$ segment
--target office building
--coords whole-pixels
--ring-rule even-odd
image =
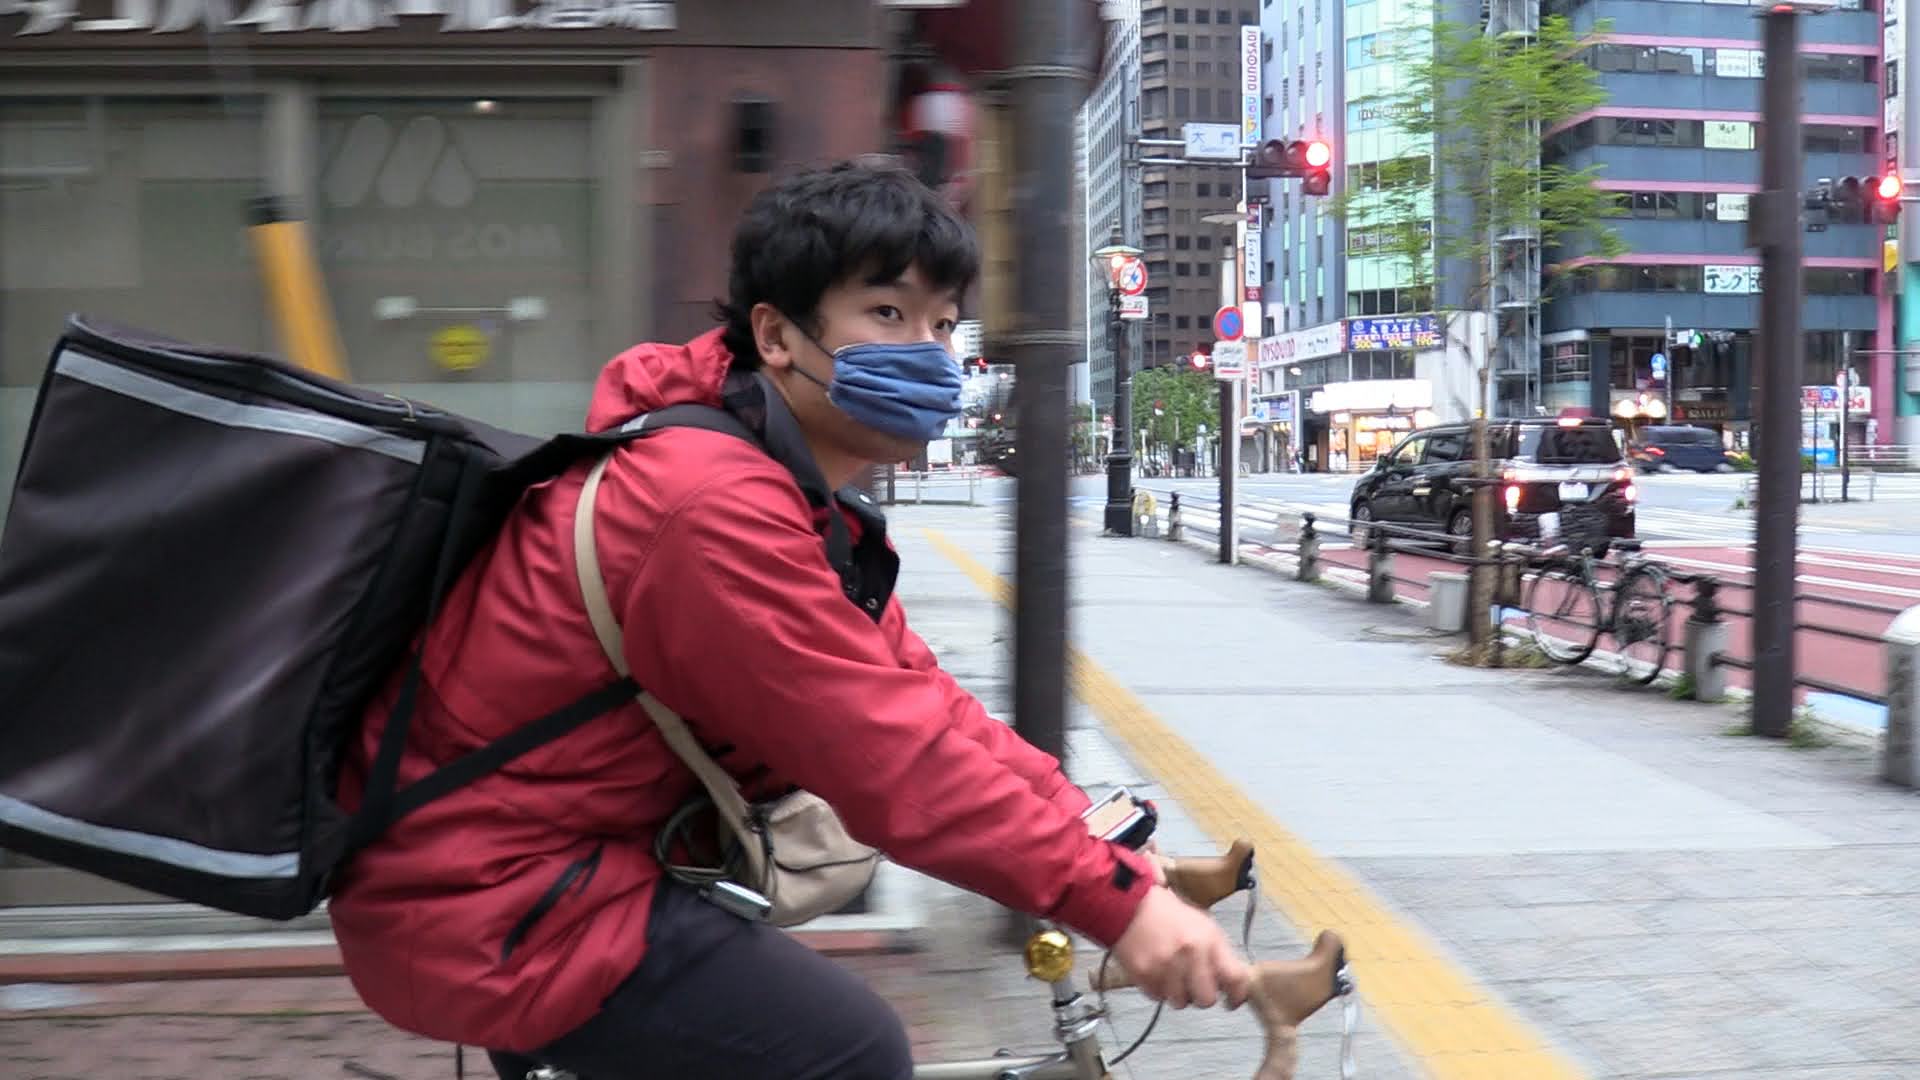
[[[1745,220],[1760,179],[1761,24],[1749,7],[1693,2],[1645,3],[1640,0],[1558,0],[1548,10],[1566,14],[1581,28],[1602,20],[1651,32],[1618,35],[1586,52],[1609,95],[1606,104],[1545,134],[1545,159],[1573,168],[1601,166],[1600,185],[1616,194],[1622,218],[1613,223],[1628,252],[1603,264],[1588,259],[1578,243],[1562,250],[1544,314],[1540,405],[1547,412],[1586,407],[1637,420],[1662,418],[1739,431],[1751,418],[1760,307],[1758,255],[1747,246]],[[1887,439],[1887,405],[1871,396],[1891,394],[1891,364],[1868,362],[1890,334],[1881,292],[1882,227],[1864,223],[1859,211],[1835,210],[1829,228],[1805,233],[1804,385],[1831,384],[1848,350],[1871,389],[1854,397],[1871,410],[1853,427],[1854,440]],[[1872,177],[1882,170],[1888,148],[1882,129],[1881,13],[1849,0],[1837,10],[1802,21],[1804,181],[1811,187],[1823,178]],[[1659,8],[1657,24],[1641,13]],[[1669,319],[1678,343],[1666,339]]]

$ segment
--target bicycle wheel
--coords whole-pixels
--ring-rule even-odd
[[[1542,571],[1529,585],[1526,597],[1529,630],[1536,644],[1550,659],[1562,664],[1580,664],[1593,653],[1600,635],[1600,602],[1597,592],[1585,578],[1564,567],[1554,567]]]
[[[1672,608],[1672,601],[1665,586],[1665,575],[1656,569],[1638,565],[1626,571],[1617,582],[1611,633],[1615,648],[1622,660],[1625,678],[1641,685],[1651,684],[1663,670],[1669,649]]]

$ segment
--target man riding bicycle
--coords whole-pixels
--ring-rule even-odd
[[[756,197],[736,231],[720,327],[684,345],[641,344],[606,365],[593,394],[587,426],[602,431],[678,402],[723,406],[753,429],[758,444],[695,427],[663,430],[614,452],[599,488],[593,534],[633,679],[677,714],[754,800],[801,787],[830,802],[852,835],[898,862],[1080,931],[1106,947],[1146,993],[1176,1006],[1243,1002],[1250,975],[1210,916],[1174,898],[1153,860],[1088,835],[1085,795],[942,670],[890,596],[866,612],[850,600],[822,545],[828,512],[844,517],[862,579],[889,587],[898,568],[879,516],[844,506],[814,511],[794,476],[813,468],[836,491],[873,463],[910,459],[959,412],[959,368],[949,350],[962,296],[978,270],[979,254],[967,223],[904,170],[849,163],[792,177]],[[589,1080],[808,1078],[907,1080],[912,1068],[901,1020],[859,980],[777,929],[730,914],[663,872],[652,841],[697,782],[637,704],[615,710],[403,819],[349,863],[329,908],[350,977],[368,1005],[394,1025],[437,1039],[487,1047],[503,1080],[519,1080],[533,1064],[561,1066]],[[583,605],[574,565],[573,520],[589,464],[529,491],[491,544],[473,560],[420,640],[424,670],[400,777],[403,784],[614,678]],[[397,677],[369,710],[365,732],[343,768],[342,799],[356,802],[400,683]]]

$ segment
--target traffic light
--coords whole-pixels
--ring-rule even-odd
[[[1328,143],[1318,140],[1300,140],[1286,141],[1274,139],[1265,141],[1252,150],[1247,167],[1247,178],[1251,180],[1298,178],[1302,180],[1301,191],[1302,195],[1325,195],[1329,193],[1331,180],[1332,148]]]
[[[1833,216],[1843,223],[1865,222],[1863,196],[1866,190],[1860,177],[1844,177],[1833,183],[1829,190],[1829,205]]]
[[[1875,181],[1872,191],[1872,222],[1876,224],[1893,224],[1897,221],[1901,208],[1901,200],[1904,190],[1903,181],[1896,168],[1890,166],[1888,171]]]
[[[1198,351],[1194,351],[1189,358],[1190,367],[1195,371],[1205,371],[1210,363],[1210,357],[1206,354]]]

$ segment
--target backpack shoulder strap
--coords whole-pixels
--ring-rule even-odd
[[[574,513],[573,535],[576,572],[585,608],[605,656],[624,682],[634,687],[636,699],[662,733],[663,738],[706,788],[717,809],[731,822],[745,823],[749,806],[731,777],[705,752],[682,719],[650,693],[632,683],[630,668],[624,656],[623,638],[606,589],[597,554],[597,543],[594,533],[594,507],[600,482],[611,453],[597,461],[588,475]]]

